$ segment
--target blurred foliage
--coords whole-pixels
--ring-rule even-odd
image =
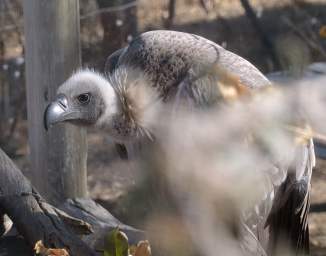
[[[104,256],[128,256],[129,245],[128,244],[128,239],[126,235],[117,228],[110,232],[110,233],[106,242],[104,250]]]
[[[104,248],[104,256],[151,256],[151,250],[150,245],[148,241],[141,241],[136,245],[129,245],[128,240],[128,236],[127,238],[126,234],[119,230],[119,228],[116,228],[109,233]]]
[[[257,32],[246,15],[239,0],[226,1],[222,0],[164,0],[151,2],[144,0],[116,0],[112,1],[102,0],[80,0],[81,36],[83,65],[87,65],[103,70],[106,57],[119,48],[124,46],[140,32],[152,29],[169,29],[185,31],[201,35],[219,43],[251,61],[265,72],[274,71],[275,67],[267,48],[263,45]],[[326,13],[323,1],[301,1],[287,0],[275,1],[259,0],[257,1],[250,1],[263,33],[270,38],[274,47],[282,69],[289,70],[292,74],[299,75],[308,64],[315,61],[323,61],[326,57],[325,45],[326,41],[325,33]],[[0,110],[2,114],[0,118],[0,140],[2,146],[6,145],[6,141],[12,140],[17,136],[16,132],[22,120],[26,119],[24,80],[24,63],[15,66],[11,64],[23,61],[24,48],[22,0],[0,0]],[[12,152],[14,153],[16,146],[10,146]]]

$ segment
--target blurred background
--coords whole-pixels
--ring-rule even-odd
[[[80,25],[83,66],[95,67],[99,71],[103,70],[105,60],[111,53],[125,45],[141,32],[158,29],[168,29],[192,33],[206,37],[250,61],[266,74],[282,71],[292,77],[299,78],[307,73],[326,76],[326,66],[322,66],[326,59],[326,0],[154,0],[80,0]],[[0,0],[0,146],[12,157],[27,176],[29,175],[25,89],[24,36],[22,0]],[[132,190],[137,184],[140,174],[131,170],[126,162],[120,160],[110,142],[103,138],[103,136],[90,131],[88,138],[89,145],[88,166],[88,179],[90,195],[124,222],[138,226],[137,220],[130,212],[126,211],[127,203],[128,191]],[[326,174],[324,161],[319,159],[317,169],[313,175],[312,213],[310,217],[311,231],[311,244],[315,255],[326,255]],[[319,63],[318,68],[313,68],[312,63]]]

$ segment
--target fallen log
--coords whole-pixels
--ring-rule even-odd
[[[71,221],[73,222],[74,218],[83,220],[91,225],[94,232],[86,236],[83,236],[82,239],[86,244],[97,252],[101,253],[108,235],[112,230],[118,227],[123,232],[127,235],[129,244],[138,244],[139,241],[147,239],[145,232],[136,229],[122,223],[108,212],[108,211],[91,199],[87,198],[83,199],[79,198],[80,199],[69,199],[56,210],[60,212],[61,215],[66,215],[74,217],[65,219],[63,220],[67,222]],[[32,255],[31,249],[21,237],[17,236],[12,236],[7,236],[0,239],[0,256],[7,256],[11,255],[20,256],[28,256]],[[83,233],[78,231],[78,225],[73,228],[76,233]],[[14,231],[9,233],[15,233]]]
[[[5,219],[5,215],[0,209],[0,237],[6,232]]]
[[[42,240],[47,247],[56,248],[67,248],[71,256],[95,255],[103,249],[105,240],[110,231],[118,227],[122,231],[127,234],[130,244],[136,244],[141,240],[145,240],[145,233],[122,223],[101,206],[90,199],[68,199],[64,204],[57,208],[47,203],[24,176],[7,155],[0,149],[0,252],[0,256],[7,256],[11,255],[20,256],[28,256],[32,255],[32,249],[37,241]],[[8,215],[13,222],[18,233],[23,236],[9,236],[1,237],[11,227],[11,222],[6,215]]]
[[[84,221],[72,217],[44,201],[40,194],[35,190],[29,182],[6,154],[0,148],[0,206],[2,213],[6,213],[13,222],[17,230],[24,238],[31,249],[37,241],[42,240],[47,247],[66,248],[72,256],[84,256],[96,255],[93,249],[77,236],[81,234],[90,234],[92,231],[90,225]]]

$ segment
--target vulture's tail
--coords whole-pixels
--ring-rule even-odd
[[[310,205],[310,192],[312,171],[315,165],[315,155],[313,142],[311,138],[306,145],[302,145],[297,148],[294,160],[291,166],[288,170],[286,178],[282,184],[276,189],[275,198],[274,197],[272,208],[264,226],[269,228],[269,236],[268,255],[284,255],[280,250],[282,249],[291,250],[291,254],[298,255],[309,255],[309,239],[308,216]]]
[[[271,211],[267,219],[266,224],[269,228],[269,236],[268,255],[282,255],[281,250],[290,250],[295,253],[295,255],[309,255],[309,241],[308,214],[310,206],[309,179],[305,177],[298,181],[295,176],[295,172],[289,172],[286,179],[277,190]]]

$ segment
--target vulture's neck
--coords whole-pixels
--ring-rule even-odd
[[[148,80],[143,76],[142,72],[137,72],[134,70],[129,70],[124,68],[120,68],[107,78],[104,83],[100,85],[105,91],[103,89],[103,97],[105,109],[98,121],[97,125],[108,133],[114,140],[121,142],[131,141],[147,137],[151,138],[150,125],[153,116],[153,111],[157,111],[158,102],[158,98],[154,89],[148,85]]]

